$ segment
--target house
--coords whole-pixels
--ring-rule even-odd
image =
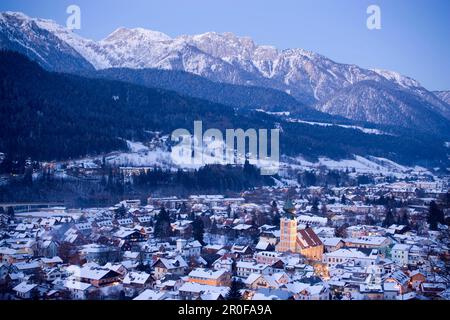
[[[394,224],[387,229],[387,233],[392,234],[404,234],[408,229],[408,227],[404,225],[400,225]]]
[[[67,242],[73,245],[77,246],[82,245],[86,243],[86,241],[84,237],[79,230],[78,230],[74,228],[70,228],[64,235],[64,237],[63,242]]]
[[[328,287],[323,284],[316,284],[314,285],[309,285],[305,288],[299,292],[294,295],[294,299],[297,300],[330,300],[330,293]]]
[[[409,276],[407,275],[403,272],[399,270],[392,272],[385,280],[384,283],[393,283],[393,286],[398,290],[398,294],[402,295],[407,292],[409,284],[409,280],[410,280]]]
[[[129,272],[125,277],[123,280],[124,287],[129,286],[131,286],[141,288],[147,288],[151,287],[153,281],[151,275],[145,272]]]
[[[38,272],[41,268],[39,261],[35,260],[36,261],[24,262],[18,262],[13,264],[13,265],[19,272],[23,272],[25,274],[34,274]]]
[[[46,282],[52,282],[58,279],[61,279],[65,274],[65,272],[58,268],[54,267],[55,268],[46,269],[44,270]]]
[[[63,263],[63,261],[60,257],[56,256],[55,256],[51,258],[42,258],[41,261],[42,265],[46,267],[54,267],[58,265]]]
[[[193,228],[192,225],[192,221],[188,220],[179,220],[172,223],[171,222],[171,227],[174,233],[177,237],[184,238],[188,237],[192,232]]]
[[[93,286],[89,283],[78,281],[73,278],[69,278],[63,282],[63,287],[69,291],[70,293],[70,297],[75,300],[85,300],[88,296],[89,292],[93,291],[94,290],[94,286]]]
[[[201,268],[198,268],[191,271],[188,275],[188,281],[191,282],[205,285],[214,286],[228,286],[230,283],[231,275],[228,271],[224,269],[218,270],[209,270]]]
[[[145,215],[141,216],[138,216],[137,219],[138,222],[143,225],[147,225],[151,223],[153,221],[153,217],[149,215]]]
[[[224,246],[222,245],[207,245],[203,247],[203,253],[209,255],[220,254],[218,253],[224,250]]]
[[[360,248],[375,249],[379,249],[380,251],[384,251],[388,248],[391,243],[390,239],[386,237],[378,236],[361,236],[363,237],[349,238],[344,239],[345,243],[345,246],[352,248]]]
[[[124,253],[123,251],[123,257],[121,257],[125,260],[138,261],[138,260],[140,257],[140,252],[125,251]]]
[[[96,266],[84,266],[80,268],[74,268],[75,271],[73,275],[76,280],[86,283],[88,283],[97,288],[117,284],[120,280],[121,274],[108,268]]]
[[[312,216],[304,215],[299,215],[298,214],[297,219],[298,224],[309,226],[318,227],[322,226],[322,227],[327,225],[328,219],[325,217]]]
[[[177,252],[181,254],[184,257],[195,257],[200,256],[202,247],[201,243],[197,240],[190,242],[184,239],[178,239],[176,242],[176,248]]]
[[[180,256],[178,256],[172,259],[162,258],[158,258],[157,261],[153,263],[152,267],[154,268],[154,276],[156,280],[158,280],[168,273],[178,275],[184,275],[186,270],[188,266],[185,260]]]
[[[254,255],[255,261],[259,264],[263,264],[272,265],[280,260],[282,260],[283,254],[279,252],[261,251],[263,252],[258,252]]]
[[[409,273],[410,278],[410,282],[413,289],[418,289],[422,283],[426,282],[426,277],[423,273],[418,270],[416,270]]]
[[[261,288],[256,291],[256,292],[248,294],[251,300],[259,301],[268,300],[288,300],[292,298],[293,297],[292,293],[286,290],[274,289],[265,288]]]
[[[132,218],[120,218],[122,219],[117,219],[115,220],[116,224],[122,227],[133,227],[134,223],[134,222]]]
[[[49,258],[56,256],[57,256],[58,252],[59,245],[56,241],[50,240],[44,240],[39,246],[39,255]]]
[[[251,258],[253,255],[253,250],[248,246],[243,246],[233,245],[230,250],[230,252],[236,254],[238,257],[243,258]]]
[[[235,232],[236,235],[254,235],[258,233],[259,231],[256,226],[249,224],[239,224],[235,226],[231,229]]]
[[[255,273],[250,275],[244,282],[246,286],[252,289],[266,288],[277,289],[281,286],[288,283],[290,279],[286,273],[282,272],[269,275]]]
[[[229,272],[233,272],[234,255],[232,254],[225,254],[213,262],[212,266],[214,270],[219,270],[223,269],[229,271]]]
[[[392,247],[391,252],[391,258],[397,265],[402,266],[407,266],[408,262],[409,252],[411,248],[411,246],[406,244],[396,244]]]
[[[126,208],[137,208],[141,205],[141,201],[137,199],[135,200],[125,200],[120,202],[119,205],[123,205]]]
[[[75,229],[81,232],[86,232],[86,233],[91,231],[92,229],[92,223],[88,222],[84,222],[86,223],[79,223],[75,224]]]
[[[184,281],[178,276],[174,276],[170,275],[172,276],[167,276],[160,280],[160,282],[155,284],[155,288],[156,288],[160,291],[170,291],[174,292],[179,290],[179,288],[183,285]]]
[[[363,300],[393,300],[385,296],[385,293],[386,285],[384,290],[383,287],[381,284],[371,284],[363,283],[359,285],[359,292],[362,297]]]
[[[375,265],[379,259],[379,255],[378,250],[374,249],[373,250],[369,250],[350,248],[344,248],[331,252],[325,253],[323,256],[323,261],[327,266],[329,268],[334,267],[337,265],[349,262],[353,263],[354,265],[365,266]]]
[[[438,283],[424,282],[425,283],[421,283],[419,288],[422,293],[424,296],[432,298],[438,296],[447,289],[447,288],[446,284],[442,283]]]
[[[145,235],[135,229],[120,228],[117,232],[113,234],[113,237],[119,239],[123,241],[135,243],[133,242],[140,242],[145,241]]]
[[[401,295],[400,290],[401,292],[400,286],[395,282],[385,282],[382,284],[383,288],[383,299],[386,300],[397,300]]]
[[[94,262],[102,265],[109,262],[113,262],[117,260],[120,256],[120,250],[116,247],[102,245],[94,244],[84,245],[80,252],[81,256],[86,259],[87,262]]]
[[[165,300],[169,298],[170,298],[170,296],[167,292],[151,290],[152,289],[147,289],[135,298],[133,300],[143,301],[156,300]]]
[[[113,263],[109,262],[103,266],[103,267],[113,271],[117,273],[121,276],[125,276],[128,271],[124,264],[123,264],[125,261],[121,263]]]
[[[45,294],[45,300],[64,300],[65,297],[64,292],[63,290],[59,289],[53,289],[49,291]]]
[[[275,248],[275,246],[269,241],[265,238],[260,237],[260,239],[255,248],[258,251],[273,251]]]
[[[409,251],[408,258],[408,264],[412,266],[416,266],[425,264],[427,260],[427,253],[426,249],[418,245],[412,245]]]
[[[246,261],[238,261],[236,264],[236,271],[238,276],[240,277],[247,278],[250,274],[254,273],[263,274],[269,274],[273,272],[273,268],[269,265],[265,264],[260,264],[252,262]]]
[[[299,283],[301,285],[296,286],[294,282],[294,285],[286,285],[286,287],[289,291],[293,293],[292,299],[297,300],[330,300],[330,295],[328,287],[322,283],[314,284],[314,285]]]
[[[222,287],[205,285],[197,283],[191,282],[186,282],[178,289],[179,295],[179,299],[184,300],[200,300],[205,297],[209,295],[217,296],[219,293],[223,298],[228,294],[229,288],[228,286]]]
[[[327,252],[332,252],[342,248],[345,244],[344,240],[341,238],[333,237],[331,238],[321,238],[321,240],[324,246],[324,251]]]
[[[128,296],[133,296],[137,292],[142,292],[143,290],[152,288],[153,284],[153,279],[149,273],[143,272],[129,272],[125,277],[122,282],[124,287],[125,294]]]
[[[13,288],[13,291],[15,291],[17,297],[21,299],[32,299],[34,294],[36,293],[37,284],[30,284],[25,281],[23,282],[22,282]]]
[[[110,228],[114,227],[113,221],[112,219],[108,219],[106,220],[99,220],[95,222],[96,227],[99,228]]]
[[[314,230],[317,235],[322,241],[323,243],[323,238],[334,238],[336,234],[336,229],[333,227],[316,227],[318,228],[314,228]]]

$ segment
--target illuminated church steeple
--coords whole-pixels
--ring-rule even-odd
[[[283,215],[285,218],[294,219],[295,219],[296,211],[295,207],[292,201],[291,200],[287,200],[283,208]]]
[[[299,253],[308,259],[317,261],[321,261],[324,249],[324,245],[320,239],[309,225],[304,229],[298,231],[296,215],[297,215],[295,207],[292,201],[288,199],[283,208],[283,214],[280,220],[280,240],[276,247],[276,251],[281,252]]]
[[[291,200],[287,200],[283,208],[283,215],[280,221],[280,241],[277,246],[277,251],[282,252],[296,252],[297,230],[297,223],[296,216],[295,207]]]

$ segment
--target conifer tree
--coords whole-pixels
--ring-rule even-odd
[[[230,288],[225,298],[226,300],[231,301],[238,301],[242,300],[242,295],[240,291],[242,287],[242,283],[241,281],[236,279],[234,277],[231,283]]]
[[[445,217],[443,212],[438,206],[434,200],[430,204],[429,212],[427,222],[428,222],[430,226],[430,230],[434,231],[438,230],[438,223],[444,224],[445,222]]]
[[[170,217],[168,213],[165,209],[166,208],[162,207],[156,219],[154,230],[155,237],[160,238],[170,237],[171,233]]]
[[[204,245],[204,224],[203,220],[199,217],[198,217],[194,220],[193,227],[193,235],[194,239],[198,241],[203,245]]]

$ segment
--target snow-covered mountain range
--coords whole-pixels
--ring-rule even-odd
[[[433,93],[443,101],[447,103],[448,104],[450,104],[450,91],[436,91]]]
[[[184,35],[173,38],[163,33],[140,28],[132,29],[120,28],[101,41],[88,40],[65,28],[49,20],[31,18],[21,13],[7,12],[0,14],[0,48],[15,50],[25,54],[50,70],[74,72],[89,69],[125,68],[138,69],[152,68],[190,72],[216,82],[272,88],[288,93],[301,102],[308,104],[321,111],[355,120],[415,128],[435,126],[448,126],[450,117],[450,107],[447,96],[433,93],[424,88],[415,80],[391,71],[371,70],[352,65],[337,63],[321,55],[301,49],[279,50],[273,47],[258,45],[249,37],[239,37],[230,33],[221,34],[212,32],[196,35]]]

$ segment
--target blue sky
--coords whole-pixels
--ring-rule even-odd
[[[415,78],[430,90],[450,90],[450,1],[445,0],[232,0],[60,0],[1,0],[0,10],[21,11],[31,16],[53,19],[64,25],[67,18],[66,9],[68,5],[73,4],[80,6],[82,15],[82,29],[77,32],[83,36],[98,40],[103,38],[119,27],[142,27],[163,32],[171,36],[201,33],[209,31],[223,32],[228,31],[243,36],[250,36],[259,44],[273,45],[281,49],[290,48],[303,48],[320,53],[338,62],[355,64],[365,67],[394,70]],[[382,30],[368,30],[366,26],[367,15],[366,10],[371,3],[381,7]]]

